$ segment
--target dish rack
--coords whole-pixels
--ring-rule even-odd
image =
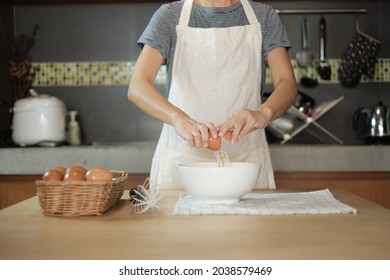
[[[73,216],[96,215],[101,215],[117,203],[122,196],[127,182],[128,173],[123,171],[111,170],[113,177],[112,181],[106,183],[100,182],[78,181],[44,181],[40,180],[36,181],[39,203],[44,215],[51,216]]]
[[[311,125],[315,126],[328,135],[341,145],[344,142],[341,140],[328,130],[316,121],[321,117],[340,102],[345,96],[343,95],[336,99],[321,103],[320,105],[314,108],[310,115],[307,115],[300,111],[294,106],[292,106],[288,109],[287,113],[295,117],[300,121],[298,125],[289,133],[287,133],[281,129],[273,122],[270,123],[268,127],[273,132],[278,135],[283,139],[279,144],[285,144],[298,134],[309,127]],[[318,138],[318,135],[312,134],[314,136]]]

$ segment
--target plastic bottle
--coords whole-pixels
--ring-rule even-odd
[[[69,111],[70,119],[68,126],[68,141],[70,145],[80,145],[81,143],[81,136],[80,127],[78,122],[76,119],[77,111]]]

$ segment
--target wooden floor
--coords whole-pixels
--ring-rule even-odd
[[[289,173],[277,172],[275,174],[276,186],[282,188],[340,188],[351,192],[376,203],[386,208],[390,209],[390,172],[311,172],[299,172]],[[35,180],[40,179],[40,176],[32,175],[0,175],[0,209],[7,207],[36,195],[36,191]],[[143,184],[149,174],[130,174],[128,180],[127,189],[129,189]]]

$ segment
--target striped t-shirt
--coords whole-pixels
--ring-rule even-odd
[[[167,73],[166,91],[169,92],[171,82],[173,61],[176,44],[176,25],[178,24],[184,0],[162,5],[155,13],[138,41],[139,46],[149,45],[159,51],[163,57],[163,65],[166,65]],[[265,78],[265,69],[267,65],[267,54],[273,49],[279,47],[290,47],[290,43],[280,18],[273,8],[265,4],[249,1],[261,25],[262,38],[263,38],[262,52],[263,82]],[[244,10],[240,1],[231,7],[218,8],[202,7],[194,3],[191,13],[189,27],[208,28],[229,27],[247,25],[249,24]]]

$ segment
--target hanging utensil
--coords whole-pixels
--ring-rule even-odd
[[[296,53],[296,60],[299,67],[306,69],[307,67],[312,65],[313,59],[314,57],[312,52],[309,48],[308,40],[307,21],[305,17],[301,22],[301,32],[302,46],[301,50]],[[304,73],[303,72],[303,76],[300,80],[300,82],[304,87],[311,88],[315,87],[318,85],[318,81],[315,79],[309,77]]]
[[[326,23],[325,19],[322,15],[320,21],[319,25],[320,43],[320,58],[318,62],[317,63],[316,68],[319,75],[323,80],[330,80],[331,76],[331,67],[327,60],[326,59]]]
[[[313,58],[313,54],[308,45],[307,25],[307,21],[305,17],[301,23],[301,28],[302,44],[302,48],[296,54],[296,59],[298,64],[301,68],[305,68],[311,65],[312,65]]]

